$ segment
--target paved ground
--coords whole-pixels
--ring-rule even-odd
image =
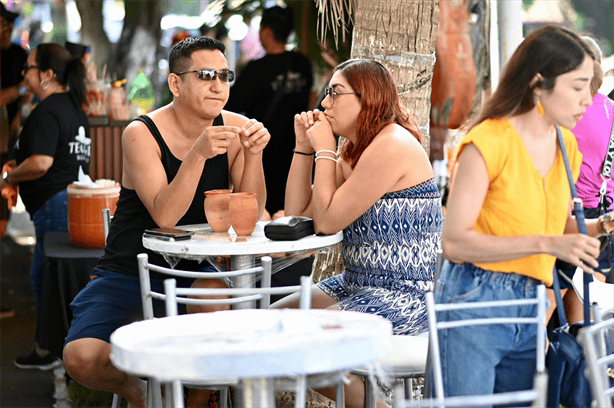
[[[22,370],[13,365],[13,359],[17,356],[28,352],[34,341],[36,314],[34,303],[34,297],[28,273],[33,251],[33,239],[34,231],[27,212],[12,213],[6,235],[1,241],[1,255],[0,262],[1,272],[0,299],[3,307],[9,307],[15,310],[16,316],[0,320],[0,351],[1,355],[0,388],[0,406],[4,408],[21,407],[35,408],[52,407],[55,402],[54,393],[54,375],[52,371],[44,372],[40,371]]]

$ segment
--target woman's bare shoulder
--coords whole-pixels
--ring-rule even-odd
[[[406,156],[409,154],[425,154],[424,150],[420,142],[407,130],[401,126],[396,124],[390,124],[380,131],[369,147],[372,147],[374,151],[381,153],[383,152],[393,156]]]

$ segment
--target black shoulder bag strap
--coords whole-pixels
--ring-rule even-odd
[[[587,230],[582,202],[578,197],[565,146],[563,138],[559,126],[556,127],[558,142],[564,161],[571,192],[571,195],[575,214],[579,232],[583,234],[587,234]],[[589,283],[593,281],[592,274],[584,272],[583,274],[584,310],[584,323],[586,326],[590,325],[590,306]],[[553,270],[553,277],[558,287],[558,277]],[[560,297],[560,287],[555,289],[555,295],[557,291]]]

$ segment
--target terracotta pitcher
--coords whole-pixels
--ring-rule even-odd
[[[228,232],[231,225],[230,206],[230,196],[232,192],[231,190],[223,189],[215,190],[206,191],[205,194],[204,208],[207,221],[211,228],[215,232]]]
[[[235,232],[239,236],[247,236],[252,234],[255,228],[258,218],[258,206],[256,193],[232,193],[230,197],[231,224]]]

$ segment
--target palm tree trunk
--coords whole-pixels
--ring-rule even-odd
[[[430,141],[429,132],[429,122],[431,86],[435,56],[435,43],[438,24],[439,0],[356,0],[351,57],[375,59],[387,67],[395,78],[402,102],[417,119],[423,135],[423,146],[428,154]]]

